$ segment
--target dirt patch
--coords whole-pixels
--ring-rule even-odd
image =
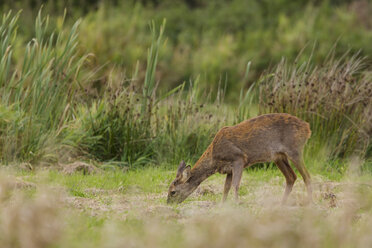
[[[162,217],[160,218],[168,220],[173,219],[178,219],[181,217],[180,213],[177,213],[172,207],[163,205],[152,205],[154,206],[149,205],[144,212],[145,215],[152,218],[157,218]]]
[[[195,195],[199,196],[210,195],[214,195],[218,193],[215,187],[216,186],[210,185],[201,185],[196,189],[195,194]]]
[[[102,213],[110,211],[109,205],[106,204],[97,199],[90,198],[76,197],[67,197],[66,196],[65,201],[68,205],[72,206],[76,209],[83,211],[88,211],[92,216],[96,216],[100,213]]]
[[[278,181],[274,178],[272,181],[253,184],[243,184],[241,189],[240,202],[236,203],[233,198],[233,192],[231,192],[227,202],[222,204],[220,197],[208,200],[208,196],[218,194],[222,196],[222,185],[213,181],[199,187],[194,194],[190,196],[188,200],[181,204],[177,205],[167,205],[165,200],[168,192],[154,193],[145,193],[137,186],[131,186],[127,187],[123,190],[119,189],[106,190],[97,188],[91,188],[84,190],[90,197],[67,197],[66,202],[73,208],[83,211],[88,214],[93,216],[106,215],[107,212],[119,219],[125,219],[129,217],[142,218],[161,218],[165,220],[175,220],[182,222],[194,216],[206,216],[212,214],[220,209],[228,208],[230,207],[248,211],[252,214],[257,214],[263,211],[270,211],[274,209],[293,211],[308,206],[307,201],[307,194],[305,186],[303,182],[299,180],[295,185],[286,205],[282,207],[281,202],[285,187],[285,182]],[[336,208],[340,208],[354,204],[352,191],[349,195],[348,189],[353,188],[358,188],[357,184],[333,182],[326,181],[314,183],[313,188],[314,205],[312,207],[321,211],[327,212],[332,209]]]
[[[93,165],[84,162],[79,161],[69,164],[60,165],[63,169],[62,168],[62,172],[68,175],[70,175],[77,172],[81,172],[84,174],[91,174],[96,173],[100,171],[100,169],[99,169]]]
[[[87,188],[89,189],[85,189],[84,192],[85,193],[96,196],[101,195],[109,194],[110,192],[106,190],[97,188]]]
[[[28,189],[35,188],[36,186],[34,183],[28,182],[16,177],[9,176],[5,178],[2,178],[2,183],[0,186],[1,187],[6,190],[23,189]]]

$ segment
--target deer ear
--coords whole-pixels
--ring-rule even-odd
[[[184,170],[186,166],[186,163],[184,161],[183,159],[179,165],[177,172],[177,174],[181,174]]]
[[[191,174],[191,166],[189,165],[185,167],[182,173],[182,182],[185,182],[190,178]]]

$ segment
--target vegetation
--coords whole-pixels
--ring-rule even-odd
[[[165,42],[167,28],[171,30],[173,24],[166,26],[166,20],[160,26],[153,22],[144,34],[149,36],[146,65],[142,65],[139,55],[131,75],[121,73],[122,63],[115,64],[115,58],[110,63],[119,67],[106,66],[98,59],[104,56],[96,49],[87,45],[85,39],[94,32],[87,32],[87,26],[90,20],[101,22],[114,30],[116,25],[111,25],[110,19],[119,16],[113,13],[118,10],[102,7],[91,15],[103,15],[104,21],[87,15],[83,21],[65,25],[65,16],[56,18],[44,17],[41,10],[36,19],[30,42],[22,41],[27,35],[17,32],[21,14],[8,13],[4,15],[1,26],[1,47],[2,61],[0,65],[1,85],[1,113],[3,117],[1,125],[1,160],[6,163],[20,160],[33,163],[64,161],[82,157],[103,162],[115,161],[122,166],[133,166],[164,163],[176,163],[183,158],[193,163],[203,152],[219,128],[224,125],[231,125],[261,113],[274,112],[288,112],[299,116],[312,124],[313,136],[308,147],[309,154],[322,150],[325,160],[343,159],[353,155],[369,159],[371,150],[370,142],[371,79],[368,61],[360,53],[346,52],[340,58],[337,47],[329,51],[321,68],[317,66],[318,56],[323,57],[315,50],[310,57],[304,50],[292,64],[286,58],[251,83],[247,90],[241,89],[239,100],[228,100],[236,94],[228,91],[234,80],[229,78],[213,87],[210,80],[205,81],[205,74],[188,80],[168,90],[170,85],[166,78],[159,79],[163,61],[167,61],[169,42]],[[252,74],[253,62],[249,62],[245,67],[240,87],[247,83]],[[116,32],[101,36],[118,40]],[[135,10],[149,11],[140,5],[136,5]],[[101,47],[116,48],[104,41]],[[205,82],[216,91],[206,90]],[[98,45],[99,40],[93,38],[88,40]],[[123,47],[134,51],[129,44]],[[106,20],[106,11],[111,18]],[[84,51],[90,48],[95,52]],[[327,141],[322,140],[324,136],[328,137]],[[131,24],[130,29],[137,25]],[[223,45],[224,49],[231,46]],[[170,67],[168,71],[175,71]]]
[[[152,36],[148,29],[148,24],[152,20],[159,24],[166,18],[167,24],[164,35],[167,39],[166,44],[162,49],[156,79],[161,81],[159,88],[167,90],[172,89],[184,81],[200,76],[200,88],[217,92],[218,84],[226,85],[229,99],[236,98],[241,87],[247,87],[254,81],[271,65],[278,64],[283,56],[292,61],[296,58],[300,51],[304,49],[305,60],[314,52],[313,61],[320,65],[334,45],[337,58],[350,49],[352,55],[361,50],[361,57],[372,54],[370,43],[372,36],[370,29],[372,24],[370,19],[371,7],[368,1],[361,0],[357,1],[284,1],[234,0],[230,1],[222,0],[209,1],[205,0],[118,1],[112,0],[58,1],[36,0],[4,0],[1,5],[5,13],[9,9],[23,9],[18,32],[26,41],[35,37],[33,30],[34,17],[41,4],[44,4],[44,13],[49,13],[57,17],[50,20],[58,26],[66,6],[69,26],[83,15],[79,39],[79,50],[95,54],[95,58],[90,61],[92,70],[103,66],[97,75],[100,80],[97,84],[105,85],[113,67],[122,72],[130,72],[135,69],[138,61],[138,78],[141,82],[145,76],[147,51],[152,41]],[[252,61],[250,77],[244,78],[247,61]]]
[[[47,1],[16,0],[0,2],[3,17],[0,23],[0,160],[3,165],[0,169],[0,247],[184,247],[229,246],[338,247],[371,246],[371,210],[372,126],[371,17],[372,5],[367,1],[269,1],[217,0],[140,1],[86,0],[81,2]],[[244,172],[241,190],[241,202],[220,205],[224,176],[213,175],[182,205],[166,206],[166,191],[175,174],[175,166],[182,160],[192,164],[200,157],[221,127],[235,124],[252,117],[271,112],[286,112],[296,115],[310,123],[312,135],[305,149],[305,162],[313,178],[315,206],[304,207],[303,183],[298,179],[287,206],[279,206],[285,179],[273,164],[255,165]]]
[[[166,205],[166,193],[169,182],[173,179],[175,172],[165,167],[145,167],[124,173],[119,170],[111,170],[86,176],[80,172],[69,175],[53,170],[30,172],[17,169],[2,169],[3,176],[1,182],[1,190],[0,226],[3,231],[1,235],[0,244],[4,247],[80,247],[188,247],[223,246],[240,247],[241,245],[297,247],[370,247],[371,209],[370,174],[361,177],[351,174],[344,178],[340,173],[322,171],[321,176],[312,171],[313,178],[315,206],[307,207],[302,205],[306,198],[303,182],[297,181],[291,195],[287,206],[280,206],[285,180],[278,169],[252,169],[244,173],[240,192],[241,204],[236,204],[230,200],[225,204],[221,204],[224,176],[216,175],[208,179],[184,204],[172,206]]]
[[[368,72],[363,71],[364,62],[362,58],[358,58],[358,54],[346,59],[347,53],[344,58],[335,59],[333,54],[326,60],[321,68],[313,65],[311,61],[304,62],[299,65],[290,65],[283,60],[269,77],[266,77],[260,88],[260,102],[259,106],[263,111],[292,113],[310,122],[314,139],[318,141],[317,146],[327,146],[330,150],[331,157],[347,157],[357,152],[364,157],[370,148],[371,127],[370,123],[371,113],[372,87]],[[329,138],[324,141],[324,137]]]

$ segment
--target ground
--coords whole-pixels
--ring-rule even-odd
[[[370,202],[362,199],[371,195],[370,175],[364,175],[363,177],[319,174],[312,172],[314,192],[314,205],[306,205],[306,191],[301,176],[297,181],[286,205],[281,207],[280,203],[285,185],[285,179],[276,168],[257,169],[249,169],[244,172],[240,192],[240,202],[234,202],[231,194],[227,203],[221,204],[224,175],[216,174],[205,181],[184,203],[176,205],[166,205],[167,188],[175,175],[175,170],[164,167],[151,166],[146,168],[123,170],[115,168],[103,170],[83,170],[77,171],[43,168],[35,170],[4,168],[2,174],[14,192],[13,195],[23,194],[23,202],[28,202],[29,209],[34,209],[39,199],[50,204],[53,214],[45,218],[55,218],[59,235],[50,242],[58,247],[143,247],[167,247],[184,246],[205,247],[206,243],[218,248],[228,244],[237,247],[246,244],[254,244],[258,247],[265,247],[272,242],[279,242],[283,247],[312,246],[319,247],[326,243],[337,245],[339,241],[338,237],[345,230],[337,229],[339,220],[343,219],[346,230],[362,229],[370,218]],[[347,247],[354,242],[355,236],[350,236],[343,244]],[[302,233],[311,232],[313,236],[308,240]],[[281,240],[281,234],[293,238]],[[35,212],[43,220],[43,214]],[[367,231],[372,230],[368,224]],[[26,204],[22,202],[20,209]],[[22,216],[22,209],[18,215]],[[350,217],[353,221],[347,222]],[[213,241],[207,237],[213,237]]]

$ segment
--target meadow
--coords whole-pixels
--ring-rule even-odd
[[[167,205],[166,198],[168,185],[176,173],[168,167],[148,167],[124,172],[117,169],[101,171],[89,174],[46,168],[30,172],[26,168],[14,167],[2,168],[1,193],[1,236],[0,243],[2,247],[188,247],[240,247],[244,246],[267,247],[370,247],[371,243],[371,174],[355,174],[351,172],[344,175],[333,173],[317,172],[311,169],[314,191],[314,204],[310,206],[305,204],[307,195],[302,180],[297,181],[288,202],[285,206],[280,205],[285,181],[279,170],[273,167],[249,169],[244,173],[240,192],[240,202],[236,203],[230,197],[226,203],[221,204],[224,176],[214,175],[201,185],[184,203],[176,205]]]
[[[372,5],[365,1],[315,2],[298,1],[292,4],[281,0],[270,6],[267,2],[234,0],[230,3],[220,0],[213,4],[200,1],[179,1],[177,5],[167,1],[152,1],[100,4],[85,8],[74,6],[64,12],[60,5],[46,1],[44,7],[28,5],[28,1],[5,1],[1,7],[3,15],[0,26],[0,247],[7,247],[261,247],[371,247],[372,167],[372,126],[371,17]],[[300,175],[286,205],[280,204],[286,180],[273,163],[257,164],[244,171],[239,202],[233,202],[231,194],[227,203],[221,204],[224,176],[217,174],[209,178],[182,204],[166,205],[167,191],[181,159],[193,165],[205,150],[219,129],[259,115],[274,112],[283,112],[295,115],[310,123],[312,134],[305,148],[304,161],[312,177],[314,192],[314,204],[306,205],[304,184]],[[177,17],[181,13],[187,13],[181,23]]]

